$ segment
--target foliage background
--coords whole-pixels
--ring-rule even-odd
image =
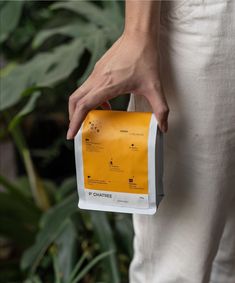
[[[0,59],[1,68],[0,75],[0,143],[9,143],[13,145],[16,171],[16,177],[12,180],[0,172],[0,283],[20,282],[29,283],[74,283],[78,282],[93,283],[109,283],[128,282],[128,269],[132,253],[133,230],[130,215],[85,211],[77,210],[77,199],[74,161],[73,144],[65,139],[68,121],[67,108],[68,96],[80,85],[84,82],[92,70],[96,62],[120,35],[123,28],[124,2],[112,0],[106,1],[86,1],[0,1],[0,18],[1,22],[0,35],[1,52]],[[112,108],[123,110],[127,108],[128,95],[111,100]]]

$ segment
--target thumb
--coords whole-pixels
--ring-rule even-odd
[[[156,118],[158,122],[158,125],[161,131],[163,132],[167,132],[168,128],[168,122],[169,108],[165,97],[162,92],[163,91],[152,91],[146,95],[146,97],[148,100],[151,106]]]

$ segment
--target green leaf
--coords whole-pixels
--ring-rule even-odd
[[[33,225],[38,222],[40,214],[37,209],[32,206],[28,206],[27,207],[26,202],[21,203],[19,200],[18,196],[11,194],[3,192],[1,192],[0,195],[0,210],[2,214],[7,216],[10,218],[11,216],[20,221],[24,221],[28,223]]]
[[[0,183],[4,188],[11,196],[13,198],[14,198],[26,208],[30,211],[31,211],[30,215],[34,215],[38,216],[40,215],[40,211],[34,203],[27,197],[23,191],[22,191],[20,186],[15,186],[15,184],[13,184],[3,176],[1,174],[0,176]]]
[[[26,202],[21,202],[22,198],[19,199],[18,196],[10,193],[6,193],[2,192],[0,195],[0,234],[5,236],[13,240],[20,245],[27,246],[32,243],[35,233],[37,230],[40,213],[35,209],[34,210],[32,205],[28,206]]]
[[[82,265],[86,259],[87,258],[87,254],[85,251],[79,260],[70,274],[69,279],[68,277],[68,282],[71,282],[75,277],[80,269]]]
[[[106,10],[110,12],[108,13],[107,13],[110,20],[112,19],[116,24],[119,27],[123,27],[124,21],[124,15],[123,10],[125,9],[121,9],[120,1],[118,0],[111,0],[107,1],[103,1],[103,5],[105,9]]]
[[[6,1],[0,7],[0,27],[1,25],[0,34],[0,43],[7,39],[9,35],[16,27],[17,26],[20,19],[24,2],[23,0],[19,1]]]
[[[104,252],[101,254],[97,256],[81,270],[81,272],[75,277],[71,283],[77,283],[82,279],[83,279],[85,275],[89,272],[90,269],[94,266],[100,261],[107,257],[112,255],[115,252],[111,250],[112,251],[108,251]],[[115,281],[111,281],[109,282],[113,282]]]
[[[55,10],[56,9],[64,9],[69,10],[82,16],[86,18],[88,21],[93,23],[99,26],[105,26],[110,25],[110,24],[104,15],[104,10],[96,5],[90,2],[86,1],[69,1],[65,2],[58,2],[52,5],[51,4],[51,9]]]
[[[132,221],[129,215],[122,214],[118,214],[118,215],[116,218],[115,224],[116,232],[117,239],[120,244],[121,247],[122,245],[125,251],[129,256],[131,259],[133,255],[133,234],[134,236]]]
[[[57,247],[57,260],[59,273],[61,274],[62,280],[64,283],[68,282],[68,279],[73,269],[76,262],[77,249],[78,249],[77,245],[78,243],[77,232],[72,221],[68,220],[63,230],[60,235],[59,234],[55,242]]]
[[[83,53],[85,47],[82,40],[78,39],[67,44],[57,47],[53,51],[49,52],[41,53],[36,56],[32,59],[26,63],[18,66],[12,70],[12,71],[8,76],[0,78],[0,85],[1,89],[0,96],[0,110],[3,110],[16,104],[20,100],[22,95],[27,95],[27,89],[34,87],[51,87],[55,84],[67,78],[71,73],[78,65],[78,61],[80,57]]]
[[[19,125],[12,129],[11,128],[11,133],[17,148],[24,164],[30,184],[32,195],[34,199],[35,202],[39,208],[43,210],[47,210],[49,208],[50,204],[49,198],[47,192],[41,179],[38,175],[35,169],[35,167],[32,160],[30,152],[27,146],[26,141],[22,132],[19,126]]]
[[[122,20],[116,17],[113,18],[113,12],[112,14],[113,9],[104,9],[100,8],[96,5],[93,3],[86,1],[75,1],[61,2],[63,1],[55,3],[50,7],[53,9],[66,9],[78,14],[79,15],[85,18],[89,22],[93,23],[99,27],[103,27],[101,28],[109,35],[111,40],[113,41],[115,39],[119,36],[121,32],[123,27],[120,23],[120,22],[124,22]]]
[[[6,76],[17,66],[16,62],[11,62],[9,63],[1,69],[0,70],[0,77],[2,77]]]
[[[77,182],[76,181],[76,177],[70,177],[64,180],[59,188],[56,193],[56,197],[57,201],[61,201],[64,198],[70,193],[71,193],[75,190],[76,191]]]
[[[9,125],[9,129],[11,130],[20,122],[22,118],[30,113],[35,109],[36,103],[38,99],[41,95],[41,92],[36,92],[36,93],[31,95],[27,103],[26,104],[12,120]]]
[[[90,36],[96,32],[97,28],[93,24],[87,23],[82,22],[77,20],[76,22],[63,26],[43,30],[37,34],[32,43],[33,48],[37,48],[41,45],[47,40],[51,37],[57,35],[62,35],[74,38],[77,38]]]
[[[55,246],[52,246],[49,250],[50,253],[52,257],[53,268],[54,272],[54,278],[55,276],[54,282],[57,283],[61,283],[61,276],[62,278],[61,273],[59,267],[58,256],[58,252]]]
[[[62,46],[56,49],[51,55],[51,57],[43,58],[48,60],[49,65],[46,71],[41,78],[37,80],[37,84],[40,86],[48,87],[53,85],[54,84],[59,82],[68,77],[75,68],[78,67],[78,60],[83,53],[85,47],[83,41],[79,39],[73,41],[69,44]]]
[[[29,86],[28,81],[28,77],[29,79],[32,75],[31,71],[36,67],[30,66],[30,65],[26,63],[26,64],[19,65],[14,68],[13,69],[8,75],[0,78],[0,110],[3,110],[13,105],[19,101],[21,97],[21,95],[26,88],[32,86],[35,81],[35,79]]]
[[[1,237],[3,236],[9,239],[15,243],[15,245],[20,247],[27,248],[33,243],[34,238],[36,231],[36,229],[29,229],[25,228],[29,225],[27,222],[22,222],[18,220],[20,219],[15,219],[6,215],[8,214],[6,212],[5,215],[0,215],[0,221],[1,225],[0,228],[0,233]],[[0,209],[1,213],[3,212]]]
[[[113,251],[117,251],[111,227],[107,217],[107,214],[103,212],[97,212],[91,211],[90,213],[93,227],[102,251],[115,250]],[[105,261],[106,270],[107,270],[108,277],[107,281],[110,282],[117,283],[121,282],[121,278],[119,270],[118,265],[116,254],[111,254],[110,259]]]
[[[21,268],[24,269],[30,268],[31,272],[34,272],[48,248],[62,232],[66,228],[68,219],[73,213],[77,211],[77,201],[76,194],[73,194],[64,200],[64,201],[52,208],[46,213],[44,215],[41,221],[41,229],[37,236],[35,244],[29,249],[24,253],[21,262]]]
[[[23,283],[43,283],[39,277],[38,275],[34,275],[24,281]]]

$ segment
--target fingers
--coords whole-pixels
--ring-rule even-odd
[[[76,108],[76,105],[80,99],[82,99],[91,89],[92,84],[91,79],[91,75],[85,82],[70,95],[69,100],[68,107],[69,115],[69,119],[71,122],[72,118],[72,117]]]
[[[77,133],[81,126],[81,125],[87,114],[91,109],[95,109],[97,107],[101,105],[105,105],[106,107],[110,106],[110,104],[106,102],[109,98],[110,94],[108,90],[103,89],[99,89],[101,90],[92,91],[86,95],[77,102],[69,125],[69,129],[67,133],[67,139],[73,139]]]
[[[146,95],[146,96],[152,108],[158,122],[158,125],[159,127],[162,132],[167,132],[168,128],[168,122],[169,108],[166,100],[164,95],[163,95],[161,91],[154,91]]]

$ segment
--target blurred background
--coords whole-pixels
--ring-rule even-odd
[[[121,34],[123,29],[124,9],[124,1],[83,1],[0,1],[0,42],[1,46],[0,63],[0,203],[0,283],[123,283],[128,282],[128,270],[133,251],[132,247],[133,229],[130,215],[84,211],[77,209],[78,198],[76,189],[75,168],[73,142],[65,140],[68,123],[67,103],[69,95],[84,82],[91,72],[96,62]],[[128,102],[128,94],[111,100],[112,108],[118,110],[125,110]]]

